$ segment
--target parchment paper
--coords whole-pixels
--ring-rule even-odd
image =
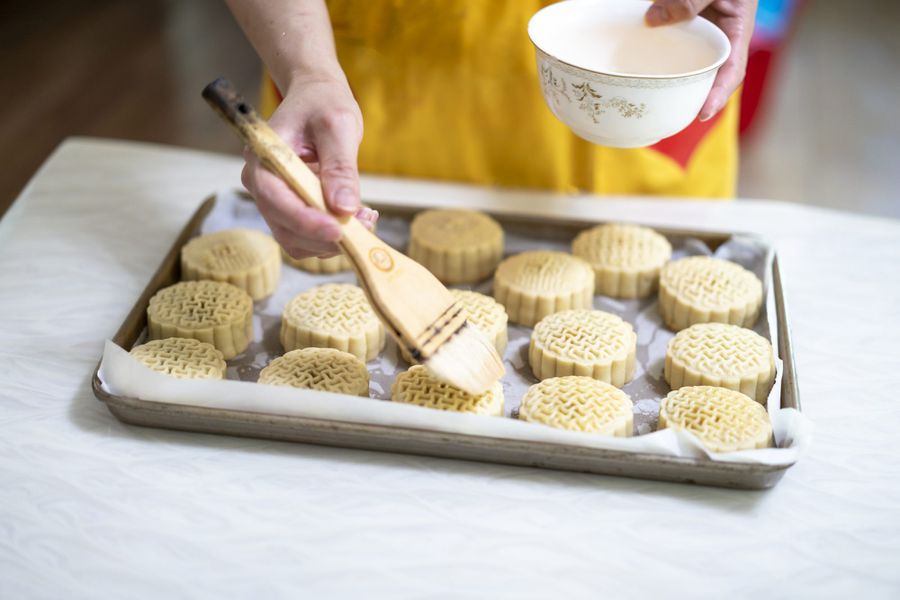
[[[462,432],[478,435],[561,442],[578,445],[682,456],[706,456],[713,460],[779,464],[793,463],[810,440],[810,427],[804,415],[793,409],[780,409],[782,363],[777,358],[778,377],[767,401],[778,448],[721,454],[707,452],[693,435],[669,430],[656,431],[659,401],[670,390],[662,377],[666,344],[675,335],[662,325],[655,297],[639,300],[618,300],[596,295],[593,307],[619,315],[633,325],[637,334],[636,377],[622,389],[634,400],[635,419],[634,438],[622,439],[559,430],[509,419],[454,414],[387,402],[394,375],[407,368],[390,336],[383,352],[370,363],[370,399],[255,384],[260,370],[283,352],[278,338],[282,309],[293,296],[316,285],[333,282],[356,283],[353,272],[324,275],[306,273],[284,265],[281,284],[273,296],[255,304],[255,339],[246,351],[229,362],[226,382],[180,381],[150,371],[110,342],[106,345],[100,375],[108,392],[144,399],[214,407]],[[751,237],[735,237],[718,248],[713,255],[735,261],[757,274],[763,280],[767,298],[755,330],[777,346],[771,278],[772,249],[759,240]],[[503,357],[508,370],[503,380],[506,417],[511,416],[528,387],[536,382],[527,363],[527,349],[531,328],[510,324],[509,345]],[[203,234],[232,227],[249,227],[269,231],[254,205],[235,192],[218,193],[216,206],[203,224]],[[569,251],[572,233],[549,224],[544,226],[504,224],[507,256],[535,248]],[[383,216],[378,223],[378,235],[397,249],[405,250],[408,237],[408,219]],[[674,257],[713,253],[701,240],[671,237]],[[492,292],[490,279],[476,286],[462,286],[487,294]]]

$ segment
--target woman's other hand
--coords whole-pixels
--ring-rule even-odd
[[[646,23],[651,26],[660,26],[686,20],[699,15],[716,24],[727,36],[731,44],[731,55],[720,68],[710,92],[699,114],[700,120],[708,120],[717,114],[726,104],[729,98],[743,80],[745,73],[749,46],[753,30],[758,0],[655,0],[646,13]]]

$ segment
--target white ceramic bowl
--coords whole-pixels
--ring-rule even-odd
[[[644,16],[651,3],[641,0],[565,0],[545,7],[532,17],[528,26],[528,34],[536,50],[538,72],[543,95],[552,112],[578,136],[595,143],[613,147],[640,147],[653,144],[682,130],[696,118],[710,90],[718,69],[730,54],[730,44],[724,33],[709,21],[699,17],[685,23],[651,28],[645,25]]]

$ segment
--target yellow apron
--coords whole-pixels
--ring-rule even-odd
[[[362,110],[365,130],[358,161],[362,172],[516,187],[533,187],[569,192],[582,191],[603,194],[650,194],[726,198],[734,195],[737,169],[737,93],[719,116],[705,123],[696,121],[684,131],[649,148],[621,149],[601,147],[579,139],[551,114],[540,93],[533,48],[525,32],[530,16],[550,0],[328,0],[339,59]],[[262,111],[268,115],[276,107],[281,95],[269,79],[263,86]]]

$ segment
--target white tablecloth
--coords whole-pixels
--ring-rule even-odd
[[[803,409],[816,425],[814,447],[770,492],[749,492],[138,428],[119,423],[91,393],[90,376],[105,339],[112,335],[192,211],[210,191],[239,185],[239,159],[129,143],[74,138],[56,150],[0,224],[0,597],[323,597],[593,597],[701,596],[898,597],[900,589],[900,222],[761,201],[727,203],[632,200],[569,199],[571,211],[600,210],[609,218],[648,218],[662,222],[761,232],[775,241],[780,255],[794,337]],[[436,203],[452,202],[455,188],[367,178],[363,193],[374,198],[424,195]],[[537,203],[542,196],[522,193],[520,203]],[[497,195],[485,190],[482,200],[490,204]]]

